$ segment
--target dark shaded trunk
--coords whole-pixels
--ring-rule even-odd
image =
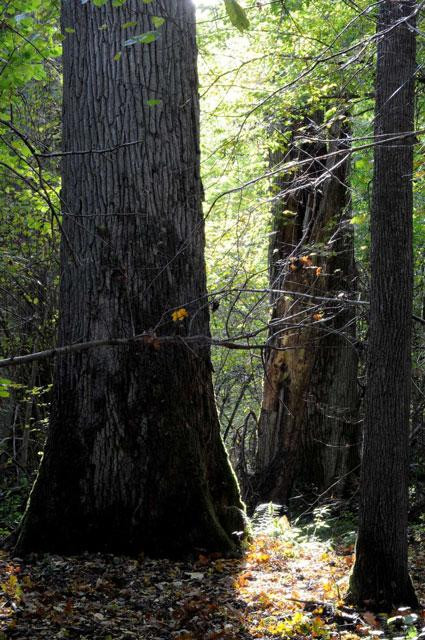
[[[259,423],[255,501],[271,501],[286,504],[295,479],[312,484],[322,491],[355,466],[358,436],[354,421],[357,405],[356,377],[357,355],[353,344],[355,335],[355,315],[352,307],[344,307],[337,303],[325,306],[313,298],[296,295],[335,297],[342,292],[346,295],[354,292],[355,284],[352,229],[348,223],[348,194],[346,184],[349,162],[345,153],[324,159],[317,159],[330,151],[343,150],[346,145],[346,130],[340,122],[331,129],[332,142],[320,141],[322,114],[318,114],[295,125],[287,154],[275,154],[271,159],[274,166],[283,160],[302,161],[302,165],[277,182],[276,204],[273,209],[273,232],[269,258],[271,288],[284,290],[295,294],[275,294],[272,299],[273,308],[270,342],[281,350],[270,349],[266,361],[262,408]],[[305,133],[319,142],[297,144],[296,137]]]
[[[300,462],[297,474],[297,482],[303,486],[311,485],[321,494],[326,492],[327,497],[349,496],[357,486],[360,459],[361,427],[358,414],[359,398],[357,381],[358,365],[358,355],[356,347],[356,314],[354,305],[340,307],[334,306],[335,315],[327,326],[327,330],[319,338],[311,377],[305,395],[306,406],[300,446]],[[347,224],[334,239],[333,250],[334,255],[330,257],[327,269],[330,274],[324,296],[334,297],[343,294],[353,298],[356,290],[356,271],[354,257],[354,236],[352,226]]]
[[[128,0],[122,7],[95,7],[92,3],[69,0],[62,3],[62,28],[65,36],[64,59],[63,151],[106,149],[139,141],[111,152],[67,155],[63,158],[63,225],[59,336],[59,345],[112,337],[131,337],[147,330],[160,335],[209,334],[209,323],[204,258],[204,227],[201,207],[202,191],[199,170],[199,126],[194,9],[190,0],[168,0],[166,16],[160,1]],[[238,491],[220,436],[211,379],[209,348],[180,345],[151,345],[100,348],[57,358],[50,429],[44,457],[24,519],[18,543],[19,552],[33,550],[77,552],[86,549],[117,551],[142,551],[157,555],[177,556],[196,549],[227,551],[237,548],[232,531],[243,528]],[[112,59],[131,35],[155,31],[155,15],[166,19],[155,42],[124,47],[120,60]],[[188,317],[173,321],[171,310],[185,307]],[[123,24],[135,21],[137,25],[122,30]]]
[[[370,311],[368,381],[365,399],[364,449],[361,479],[361,509],[355,563],[350,583],[350,600],[379,611],[391,610],[394,605],[403,604],[417,606],[417,601],[408,573],[407,550],[408,478],[408,447],[411,371],[412,281],[412,209],[413,136],[375,146],[373,194],[371,218],[371,302]],[[379,37],[377,59],[375,136],[390,136],[412,131],[414,126],[415,23],[414,14],[416,3],[411,1],[399,2],[385,0],[380,7],[378,25]]]

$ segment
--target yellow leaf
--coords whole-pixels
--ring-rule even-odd
[[[303,265],[304,266],[312,266],[312,260],[311,256],[302,256],[300,259],[300,261]]]
[[[171,315],[173,322],[180,322],[182,321],[189,316],[189,312],[184,308],[179,308],[178,310],[174,311]]]
[[[30,588],[34,587],[30,576],[29,575],[25,575],[22,580],[23,583],[25,587]]]

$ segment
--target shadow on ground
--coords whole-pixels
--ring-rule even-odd
[[[36,640],[65,638],[71,640],[215,640],[220,638],[231,640],[319,638],[323,640],[394,637],[388,624],[370,612],[358,612],[344,606],[343,598],[354,557],[352,544],[334,544],[334,531],[325,539],[325,528],[308,534],[287,524],[272,532],[257,535],[242,559],[227,559],[200,553],[195,561],[190,563],[95,554],[72,557],[45,555],[22,560],[0,551],[0,639]],[[398,637],[424,637],[420,612],[411,625],[395,630]],[[413,570],[417,578],[423,576],[425,539],[416,542]]]

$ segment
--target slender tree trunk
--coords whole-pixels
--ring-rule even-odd
[[[350,583],[350,600],[380,611],[402,604],[417,606],[417,601],[408,572],[407,550],[408,478],[408,444],[411,374],[412,263],[412,197],[413,137],[375,146],[373,199],[371,218],[371,302],[370,313],[368,382],[365,400],[365,421],[364,448],[361,481],[361,509],[355,562]],[[378,24],[379,37],[377,59],[375,136],[383,136],[412,131],[414,127],[415,13],[416,3],[410,0],[402,2],[386,0],[381,3]]]
[[[121,148],[108,152],[66,155],[63,160],[63,225],[59,336],[59,345],[111,337],[130,337],[146,330],[158,335],[210,334],[204,259],[204,227],[201,207],[202,191],[199,169],[199,129],[194,8],[190,0],[168,0],[165,15],[162,1],[129,0],[120,7],[95,7],[92,2],[62,1],[62,27],[65,37],[64,58],[63,151]],[[39,550],[77,552],[85,549],[135,551],[174,556],[198,549],[226,551],[237,548],[232,532],[242,527],[238,488],[221,441],[212,385],[208,347],[160,346],[153,340],[152,346],[108,347],[59,357],[56,369],[51,424],[43,461],[25,514],[18,544],[19,551]],[[130,36],[155,31],[156,15],[166,19],[155,42],[124,47],[119,61],[113,57]],[[173,322],[172,309],[185,308],[189,316]],[[123,31],[122,25],[134,21],[138,24]]]
[[[322,491],[352,467],[356,451],[357,430],[353,422],[357,405],[356,382],[357,357],[353,344],[354,330],[354,312],[349,308],[318,309],[315,302],[302,297],[276,294],[273,299],[271,343],[282,350],[271,349],[266,360],[262,408],[259,423],[255,501],[273,501],[286,504],[295,478],[315,484]],[[321,160],[316,158],[346,145],[344,128],[340,123],[332,128],[333,141],[329,146],[324,142],[296,145],[296,135],[300,127],[298,122],[286,157],[271,157],[273,164],[283,160],[304,161],[310,157],[311,161],[279,181],[273,215],[273,232],[269,258],[271,287],[312,295],[333,297],[342,291],[346,294],[354,291],[354,269],[352,233],[346,220],[348,201],[346,182],[349,164],[348,158],[343,155]],[[303,131],[308,128],[313,137],[319,137],[322,114],[318,113],[301,125]]]

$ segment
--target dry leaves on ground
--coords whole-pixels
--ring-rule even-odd
[[[344,606],[343,599],[353,558],[353,546],[332,550],[323,542],[287,536],[279,538],[259,535],[249,547],[243,559],[224,559],[213,555],[200,555],[195,562],[188,563],[93,554],[76,557],[46,555],[24,560],[12,557],[5,552],[0,555],[0,640],[6,638],[24,640],[46,639],[93,640],[193,640],[244,640],[276,638],[354,640],[358,638],[388,637],[392,628],[401,636],[416,637],[420,635],[421,617],[406,610],[395,612],[399,618],[389,625],[387,620],[366,612],[359,613]]]

